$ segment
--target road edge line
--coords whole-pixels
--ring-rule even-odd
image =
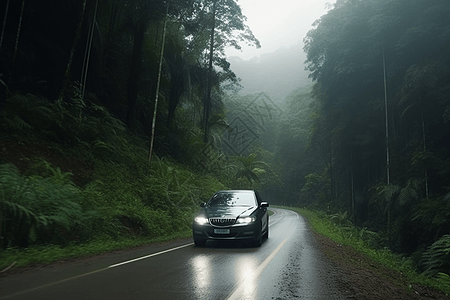
[[[283,247],[287,240],[287,238],[285,238],[280,244],[264,261],[258,268],[255,272],[255,276],[252,280],[256,280],[267,266],[281,249]],[[241,299],[241,295],[242,291],[241,291],[245,286],[250,279],[245,278],[240,285],[235,288],[232,292],[226,299],[227,300],[237,299]]]

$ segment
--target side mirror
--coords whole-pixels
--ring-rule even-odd
[[[269,203],[265,202],[261,202],[261,205],[259,205],[263,208],[265,208],[269,207]]]
[[[199,206],[203,208],[206,207],[206,202],[203,203]]]

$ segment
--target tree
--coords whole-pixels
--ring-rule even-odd
[[[450,41],[445,37],[450,21],[445,16],[450,10],[449,3],[441,0],[431,1],[419,0],[409,1],[339,1],[325,16],[316,22],[316,27],[310,31],[305,39],[308,69],[315,84],[313,95],[316,109],[310,139],[312,145],[324,149],[323,153],[329,156],[328,160],[331,184],[330,198],[338,200],[333,204],[334,210],[355,203],[356,224],[370,224],[375,228],[386,228],[392,240],[400,241],[400,245],[394,245],[399,249],[406,249],[411,240],[399,238],[400,231],[407,227],[408,216],[414,208],[406,212],[402,206],[394,205],[397,198],[392,191],[397,189],[399,195],[410,188],[413,182],[421,182],[422,186],[416,191],[425,198],[442,196],[445,191],[442,187],[447,185],[441,180],[448,175],[447,158],[450,133],[448,128],[449,62],[443,53],[450,51]],[[387,211],[387,225],[380,222],[381,209],[369,209],[378,205],[368,203],[368,192],[372,187],[380,186],[380,182],[387,182],[390,187],[383,186],[383,200],[376,198]],[[386,150],[382,147],[389,142],[390,162],[386,160]],[[408,194],[414,207],[422,197],[415,198]],[[321,174],[321,165],[315,173]],[[357,200],[354,195],[363,195]]]
[[[428,169],[436,167],[432,158],[433,154],[428,152],[427,141],[427,126],[434,127],[435,120],[440,118],[440,112],[445,109],[445,101],[442,97],[442,87],[447,85],[443,80],[450,74],[447,66],[434,61],[431,61],[422,66],[418,65],[411,66],[407,71],[405,76],[403,85],[399,93],[400,97],[398,104],[403,110],[401,115],[406,126],[408,126],[413,134],[412,138],[420,140],[419,148],[414,149],[416,159],[412,161],[412,165],[419,166],[424,177],[424,181],[425,185],[424,189],[426,198],[429,197]],[[435,101],[441,97],[442,101]],[[427,123],[430,119],[430,124]]]
[[[150,20],[153,19],[161,20],[164,15],[162,1],[155,2],[153,1],[138,0],[132,4],[130,9],[132,14],[133,30],[133,49],[130,70],[130,74],[128,80],[128,87],[127,92],[128,102],[126,122],[130,128],[134,128],[135,124],[134,123],[136,119],[135,115],[135,111],[138,100],[139,83],[141,78],[143,52],[144,37],[149,25]]]
[[[249,27],[244,23],[246,19],[237,3],[233,0],[205,0],[197,7],[198,11],[196,12],[197,20],[190,20],[191,27],[197,28],[202,28],[209,31],[209,41],[208,46],[209,50],[208,57],[208,70],[207,89],[204,102],[203,115],[204,137],[205,143],[208,139],[208,127],[212,106],[212,98],[211,93],[214,85],[218,85],[222,82],[228,80],[236,82],[237,78],[230,68],[230,64],[225,60],[225,47],[230,46],[240,49],[239,42],[245,42],[260,48],[260,43],[254,36]],[[206,43],[205,38],[197,37],[192,38],[193,43]],[[216,76],[221,74],[214,74],[218,72],[213,69],[214,65],[223,71],[222,76]]]
[[[236,183],[235,187],[240,178],[246,178],[250,186],[252,186],[256,183],[260,183],[260,179],[257,173],[264,173],[266,169],[270,167],[264,162],[257,160],[257,154],[253,153],[247,156],[236,156],[232,157],[233,165],[235,169],[234,179]]]
[[[67,87],[70,82],[71,78],[70,74],[73,60],[74,53],[77,47],[80,37],[81,33],[81,29],[83,22],[86,8],[86,4],[87,0],[84,0],[81,4],[81,10],[77,26],[76,25],[76,30],[75,35],[73,39],[72,46],[70,50],[68,59],[64,75],[63,84],[62,82],[62,87],[59,93],[59,99],[63,98],[66,92]]]

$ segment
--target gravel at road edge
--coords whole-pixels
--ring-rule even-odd
[[[410,284],[407,278],[402,273],[390,269],[385,266],[358,252],[352,247],[339,244],[324,236],[314,233],[316,239],[322,252],[337,266],[343,271],[347,278],[348,287],[341,287],[354,293],[354,299],[370,300],[389,299],[409,300],[414,299],[435,299],[450,300],[449,296],[430,288],[415,284]]]

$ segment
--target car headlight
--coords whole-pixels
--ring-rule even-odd
[[[208,219],[204,217],[196,217],[195,220],[195,222],[201,225],[208,223]]]
[[[241,217],[236,220],[236,223],[239,224],[246,224],[251,223],[256,221],[256,217],[252,216],[253,217]]]

